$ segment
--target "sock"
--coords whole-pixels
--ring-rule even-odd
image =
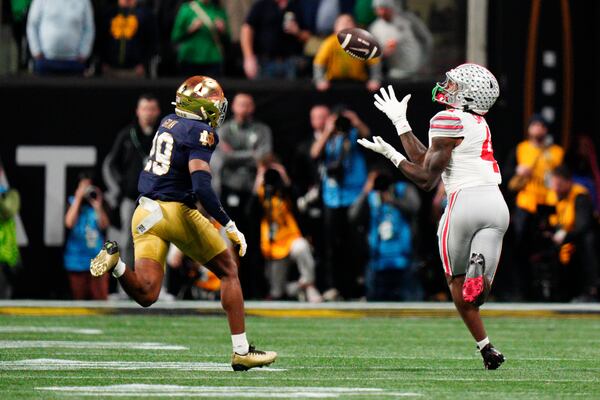
[[[125,272],[126,266],[124,262],[119,258],[119,260],[117,264],[114,268],[112,272],[112,275],[116,278],[120,278]]]
[[[481,340],[482,341],[477,342],[477,346],[479,350],[483,349],[486,345],[490,343],[490,341],[488,337],[485,338]]]
[[[236,353],[240,355],[244,355],[248,353],[249,349],[249,345],[246,337],[246,333],[244,332],[245,333],[231,335],[232,340],[233,350]]]

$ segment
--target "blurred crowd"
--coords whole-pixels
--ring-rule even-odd
[[[197,75],[243,77],[250,79],[312,77],[318,90],[327,90],[333,80],[364,81],[371,90],[377,89],[383,77],[404,78],[425,70],[433,45],[433,33],[416,14],[406,9],[401,0],[109,0],[14,0],[4,2],[3,20],[10,22],[18,55],[18,70],[44,76],[68,75],[73,76],[103,76],[119,78],[154,78],[162,76],[186,76]],[[382,46],[383,58],[365,62],[348,56],[337,43],[336,32],[359,25],[372,32]]]
[[[315,104],[307,117],[312,128],[297,145],[293,157],[281,161],[274,152],[271,127],[255,118],[255,101],[249,93],[238,93],[231,101],[231,115],[219,130],[220,142],[211,162],[213,185],[227,211],[249,241],[247,255],[241,259],[240,274],[245,293],[250,298],[277,300],[297,299],[310,302],[343,300],[392,301],[449,300],[436,252],[435,226],[447,203],[442,184],[432,195],[419,191],[394,170],[363,153],[356,139],[370,137],[371,130],[356,112],[343,105]],[[600,209],[600,171],[593,142],[588,135],[577,135],[567,150],[556,144],[544,118],[536,113],[530,118],[525,137],[501,164],[504,180],[502,188],[512,207],[510,231],[505,240],[500,279],[492,295],[501,301],[555,301],[598,302],[598,232]],[[75,193],[69,197],[64,223],[68,232],[64,250],[64,264],[74,299],[126,298],[113,278],[93,279],[88,271],[89,262],[107,238],[119,241],[123,260],[133,266],[133,248],[130,223],[138,195],[137,180],[152,145],[152,138],[162,115],[158,99],[149,93],[139,97],[133,122],[116,134],[113,147],[103,161],[101,177],[82,170]],[[219,279],[173,247],[167,259],[168,269],[161,299],[216,299],[219,295]],[[18,193],[9,187],[6,179],[0,173],[0,265],[8,282],[19,264],[13,221],[19,206]]]
[[[447,203],[442,184],[432,195],[420,192],[387,164],[365,154],[355,140],[370,137],[372,131],[358,113],[342,104],[315,104],[306,116],[312,128],[296,146],[293,156],[282,159],[274,152],[272,132],[268,124],[254,118],[255,102],[251,94],[239,93],[231,100],[231,115],[218,132],[221,141],[211,163],[213,185],[227,211],[248,240],[248,253],[241,261],[240,276],[246,297],[262,299],[298,299],[311,302],[358,299],[372,301],[449,300],[447,290],[436,252],[435,226]],[[431,58],[436,33],[450,27],[435,22],[440,10],[433,9],[426,24],[400,0],[12,0],[3,3],[18,51],[20,72],[41,75],[101,76],[136,79],[199,74],[254,79],[311,77],[317,90],[328,91],[333,81],[361,81],[373,92],[384,78],[403,79],[436,67]],[[503,175],[502,189],[511,207],[511,224],[504,245],[499,277],[491,296],[503,301],[598,301],[598,232],[600,209],[600,171],[593,141],[587,134],[575,135],[567,149],[555,143],[547,121],[537,114],[531,116],[524,138],[499,165]],[[124,263],[134,265],[130,221],[138,198],[137,181],[151,147],[159,119],[167,113],[151,93],[140,96],[133,122],[115,134],[114,146],[103,161],[101,177],[82,170],[76,191],[69,196],[64,223],[68,232],[64,250],[64,265],[74,299],[100,299],[124,297],[113,278],[92,279],[88,271],[89,262],[107,238],[119,242]],[[219,279],[172,247],[168,257],[167,278],[161,299],[218,299]],[[10,297],[9,289],[20,264],[14,221],[20,205],[18,192],[11,188],[0,166],[0,297]],[[359,61],[347,55],[337,44],[336,32],[356,26],[367,28],[384,48],[382,60]],[[452,55],[436,57],[452,63]]]

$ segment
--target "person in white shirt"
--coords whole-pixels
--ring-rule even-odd
[[[369,30],[383,47],[383,55],[384,63],[387,68],[387,76],[392,79],[401,79],[415,74],[427,62],[433,46],[433,36],[425,24],[413,13],[404,11],[394,0],[374,0],[372,6],[378,18],[369,26]]]
[[[406,95],[401,102],[397,100],[392,86],[388,86],[388,91],[381,89],[381,96],[375,93],[375,106],[387,115],[395,126],[408,158],[378,136],[374,137],[372,142],[365,139],[357,140],[361,145],[385,156],[408,178],[422,189],[430,191],[436,188],[441,177],[449,199],[445,212],[440,221],[438,233],[441,260],[454,303],[464,322],[477,343],[486,369],[496,369],[505,361],[504,356],[490,344],[478,307],[485,302],[493,281],[501,252],[502,240],[509,223],[509,211],[498,186],[501,182],[500,170],[494,158],[490,131],[484,116],[494,104],[499,94],[498,82],[492,73],[482,66],[468,63],[447,71],[445,82],[437,84],[433,91],[433,100],[446,106],[446,110],[438,112],[430,121],[429,138],[429,147],[425,147],[413,133],[406,116],[407,104],[411,95]]]
[[[94,41],[95,29],[91,0],[33,0],[29,11],[27,23],[27,36],[29,45],[34,62],[34,73],[41,75],[82,75],[85,68],[85,62],[91,53]]]

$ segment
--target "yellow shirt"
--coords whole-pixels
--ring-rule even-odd
[[[537,209],[537,205],[547,204],[547,198],[549,190],[548,185],[551,171],[562,163],[564,152],[561,146],[556,145],[552,145],[546,148],[537,147],[528,140],[520,143],[517,147],[516,156],[517,164],[532,168],[532,175],[525,187],[517,194],[516,202],[517,206],[531,213],[535,213]]]
[[[325,69],[325,76],[327,80],[346,79],[362,81],[366,81],[368,78],[367,66],[379,63],[379,58],[363,61],[352,57],[343,50],[337,39],[336,34],[332,34],[324,40],[316,54],[313,63],[314,65],[324,67]]]
[[[576,206],[575,208],[576,199],[579,195],[588,194],[588,190],[584,186],[574,183],[570,191],[566,197],[562,199],[558,199],[557,193],[553,191],[549,191],[547,198],[547,204],[555,206],[556,212],[555,214],[550,216],[550,224],[556,228],[563,229],[567,232],[571,232],[574,227],[576,215]],[[561,246],[559,256],[561,263],[566,264],[569,262],[575,249],[573,243],[567,243]]]
[[[271,197],[270,201],[266,200],[264,194],[264,189],[261,187],[258,192],[259,199],[264,211],[264,216],[261,222],[261,249],[265,258],[275,260],[282,259],[288,256],[290,252],[292,244],[295,240],[301,237],[301,233],[299,228],[291,211],[291,207],[288,201],[280,197],[275,195]]]

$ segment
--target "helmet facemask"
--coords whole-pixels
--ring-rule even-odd
[[[432,100],[449,106],[453,108],[474,112],[481,115],[485,115],[495,102],[499,94],[499,88],[496,79],[490,71],[478,65],[466,63],[459,66],[447,72],[445,81],[441,83],[438,82],[432,91]]]
[[[446,79],[442,82],[437,82],[435,86],[432,91],[432,101],[451,106],[451,107],[456,108],[460,107],[457,101],[457,97],[459,89],[459,85],[446,72]]]

